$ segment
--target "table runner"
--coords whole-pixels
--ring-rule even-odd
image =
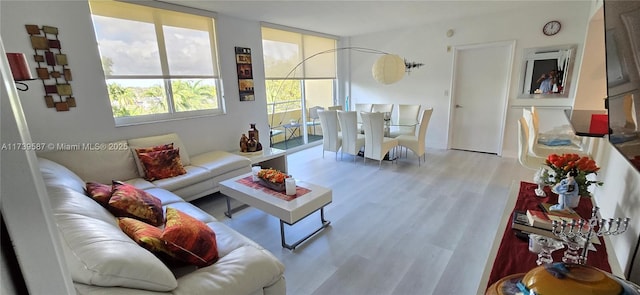
[[[274,196],[286,201],[290,201],[307,193],[311,191],[311,190],[300,186],[296,186],[296,194],[291,196],[284,194],[286,193],[276,191],[266,187],[257,182],[253,182],[253,176],[249,176],[239,179],[235,181],[239,183],[256,189],[259,189],[266,193]]]
[[[508,275],[519,273],[525,273],[536,266],[537,254],[529,252],[528,247],[528,242],[518,239],[511,228],[512,210],[494,262],[488,282],[487,288],[500,279]],[[541,198],[536,196],[534,191],[537,185],[533,183],[521,182],[517,200],[513,210],[525,211],[528,209],[535,209],[540,210],[537,204],[544,202],[553,204],[557,203],[557,195],[551,192],[549,187],[545,187],[545,192],[547,197]],[[587,258],[587,265],[593,266],[605,271],[611,272],[611,268],[609,264],[606,249],[603,238],[599,237],[600,241],[600,245],[594,245],[597,251],[589,251]],[[582,217],[588,219],[591,215],[592,205],[591,200],[585,198],[581,198],[579,205],[575,210]],[[553,253],[554,261],[561,261],[565,249],[560,249]]]

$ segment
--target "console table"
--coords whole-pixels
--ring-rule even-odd
[[[495,282],[508,275],[520,273],[524,273],[537,266],[535,262],[537,255],[528,251],[528,242],[518,239],[513,232],[511,226],[512,214],[514,210],[526,211],[528,209],[537,209],[540,202],[557,203],[557,195],[553,193],[546,187],[545,191],[548,197],[542,198],[536,197],[534,190],[538,185],[522,181],[512,183],[511,188],[501,223],[499,227],[481,279],[477,294],[484,294],[486,289]],[[601,245],[594,245],[597,251],[589,251],[587,264],[612,273],[617,276],[624,277],[614,254],[610,256],[606,252],[612,253],[609,244],[608,237],[600,237]],[[591,210],[593,206],[591,199],[582,198],[579,207],[575,209],[582,217],[588,219],[591,215]],[[560,261],[564,251],[562,249],[553,253],[554,261]]]

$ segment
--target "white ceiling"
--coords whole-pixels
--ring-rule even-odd
[[[243,19],[266,22],[333,35],[344,37],[389,30],[466,17],[507,11],[517,9],[525,9],[531,5],[548,5],[552,7],[554,1],[534,0],[476,0],[460,1],[456,0],[386,1],[356,1],[350,0],[328,1],[296,0],[282,1],[246,1],[186,0],[159,0],[166,2],[207,10]]]

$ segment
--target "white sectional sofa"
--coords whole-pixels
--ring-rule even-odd
[[[171,179],[165,179],[149,182],[139,176],[132,151],[112,146],[114,150],[86,151],[66,151],[39,155],[39,163],[61,239],[66,261],[78,294],[286,294],[283,264],[266,249],[218,221],[213,217],[187,201],[218,191],[218,181],[250,171],[250,162],[246,158],[229,153],[217,151],[190,158],[176,134],[152,137],[117,142],[132,147],[167,143],[167,139],[180,149],[180,155],[187,173]],[[110,184],[112,180],[121,180],[134,185],[160,199],[163,208],[170,207],[177,209],[203,222],[215,232],[219,259],[214,264],[204,267],[188,266],[170,267],[149,251],[138,245],[121,230],[116,217],[101,205],[86,195],[85,187],[87,180]]]
[[[188,202],[210,194],[219,191],[219,181],[231,178],[251,171],[251,162],[248,158],[223,151],[213,151],[193,156],[189,155],[178,135],[174,133],[104,143],[101,147],[92,150],[84,149],[58,151],[39,154],[39,157],[45,158],[63,165],[72,171],[85,181],[94,181],[107,184],[114,180],[123,181],[142,189],[155,188],[161,188],[173,192]],[[144,173],[135,156],[133,149],[161,145],[171,143],[179,149],[180,159],[187,173],[179,176],[149,182],[142,177]]]

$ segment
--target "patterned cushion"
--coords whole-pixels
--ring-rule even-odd
[[[137,152],[139,158],[144,168],[146,180],[151,181],[178,176],[187,173],[183,166],[180,159],[179,150],[177,149],[170,149],[168,150],[163,150],[147,152]]]
[[[145,175],[144,167],[139,158],[138,153],[146,153],[155,151],[166,150],[174,149],[174,143],[169,143],[167,144],[162,144],[154,146],[146,147],[138,147],[132,146],[133,155],[136,166],[138,168],[138,172],[141,177],[144,177]]]
[[[113,185],[113,192],[111,198],[108,203],[108,208],[116,217],[131,217],[157,226],[163,224],[163,212],[161,202],[159,199],[146,192],[126,183],[114,182]]]
[[[137,148],[135,149],[137,153],[146,153],[156,151],[166,150],[170,150],[174,149],[174,144],[172,143],[168,143],[170,144],[165,144],[151,147],[139,148]]]
[[[167,248],[176,255],[176,258],[201,267],[210,265],[214,263],[218,260],[218,253],[215,232],[204,223],[174,208],[167,207],[166,212],[166,223],[162,238],[167,244]]]
[[[112,195],[112,186],[96,182],[86,182],[86,192],[88,196],[89,196],[97,202],[106,207],[108,206],[108,203]]]
[[[123,231],[125,233],[137,243],[146,249],[154,253],[164,253],[170,256],[174,256],[165,246],[165,242],[161,239],[162,234],[162,230],[159,228],[133,218],[124,217],[118,219],[118,225]]]

